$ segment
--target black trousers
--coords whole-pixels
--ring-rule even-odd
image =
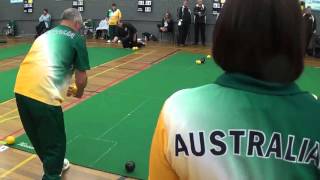
[[[40,22],[36,27],[36,37],[35,35],[36,38],[43,34],[44,33],[50,29],[45,28],[47,27],[46,26],[44,22]]]
[[[183,24],[180,26],[178,26],[178,33],[179,31],[178,38],[178,42],[176,43],[180,44],[185,45],[186,39],[189,33],[190,25],[191,24]]]
[[[306,36],[306,50],[308,50],[309,45],[311,41],[313,33],[311,32],[307,32],[305,38]]]
[[[60,106],[52,106],[27,97],[19,94],[15,94],[16,98],[16,101],[20,117],[22,123],[26,133],[30,140],[33,146],[35,151],[39,157],[43,164],[44,173],[43,180],[61,180],[60,174],[62,170],[66,151],[66,136],[64,123],[64,119],[62,109]]]
[[[132,47],[136,46],[137,42],[137,39],[134,38],[134,34],[130,34],[129,36],[122,39],[122,42],[123,48],[132,48]]]
[[[206,24],[204,23],[195,23],[195,27],[194,25],[195,31],[195,40],[194,42],[196,45],[199,41],[199,30],[201,34],[201,41],[204,46],[206,38],[205,36],[206,30]]]
[[[106,30],[97,30],[96,33],[95,38],[97,39],[103,35],[103,38],[106,39],[107,39],[107,37],[108,31]]]

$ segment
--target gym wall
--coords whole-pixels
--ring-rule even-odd
[[[165,12],[168,11],[172,13],[172,17],[176,22],[177,16],[177,8],[182,5],[182,0],[153,0],[152,13],[143,13],[137,12],[137,0],[85,0],[85,10],[82,14],[84,19],[93,19],[98,21],[105,17],[106,12],[114,1],[122,12],[124,21],[127,21],[133,24],[137,27],[140,38],[142,32],[149,32],[157,36],[159,36],[156,25],[160,22]],[[43,8],[47,8],[53,19],[53,24],[55,25],[59,22],[60,16],[64,9],[72,7],[72,0],[34,0],[34,6],[33,13],[29,14],[23,12],[23,4],[10,4],[10,0],[1,0],[0,5],[0,28],[3,28],[9,20],[13,20],[17,21],[18,35],[30,35],[35,34],[35,27],[38,23],[38,19],[42,13]],[[204,1],[207,8],[207,43],[211,43],[213,28],[216,20],[216,16],[212,15],[212,0],[206,0]],[[190,35],[188,39],[189,41],[193,41],[194,37],[193,25],[192,23]],[[197,0],[190,0],[190,6],[192,10]],[[175,25],[175,31],[177,31],[177,27]],[[164,39],[168,39],[168,37],[164,37]]]

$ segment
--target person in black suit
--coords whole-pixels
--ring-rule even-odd
[[[314,16],[312,14],[311,8],[309,5],[304,11],[303,17],[304,21],[305,32],[306,44],[306,50],[307,50],[313,35],[314,34],[316,33],[316,29],[317,25],[316,24],[316,20]]]
[[[205,37],[206,19],[206,7],[204,5],[202,0],[198,0],[198,1],[194,9],[194,19],[195,27],[194,25],[195,31],[195,38],[194,45],[197,45],[199,40],[199,29],[201,34],[202,45],[205,45]]]
[[[171,32],[173,31],[173,27],[174,23],[172,19],[171,14],[168,12],[166,12],[166,13],[163,19],[162,18],[162,23],[157,25],[157,28],[158,26],[160,32]]]
[[[178,32],[179,30],[178,40],[177,44],[180,45],[185,46],[185,42],[188,35],[191,22],[191,12],[189,8],[188,7],[188,0],[184,0],[183,5],[182,7],[178,8]]]

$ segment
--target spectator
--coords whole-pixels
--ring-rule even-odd
[[[98,39],[99,37],[103,37],[103,39],[107,39],[108,31],[109,30],[108,19],[104,19],[100,21],[99,25],[96,29],[96,37],[94,38]]]
[[[198,0],[196,5],[194,9],[194,19],[195,37],[194,45],[197,45],[199,40],[199,30],[201,34],[202,45],[205,45],[206,37],[205,39],[206,27],[206,9],[205,5],[204,5],[202,0]]]
[[[305,25],[305,30],[306,46],[306,51],[308,48],[313,35],[314,34],[316,33],[316,20],[313,14],[312,13],[311,8],[309,5],[304,11],[303,17]]]
[[[44,33],[48,30],[50,29],[51,23],[51,16],[48,12],[48,9],[44,9],[42,14],[39,19],[39,23],[36,27],[36,31],[37,33],[36,37],[37,37]]]
[[[162,18],[162,23],[157,25],[157,28],[158,26],[160,32],[173,32],[173,27],[174,23],[172,19],[171,14],[168,12],[166,12],[166,13],[163,19]]]
[[[117,34],[117,26],[121,20],[122,16],[122,14],[120,10],[116,8],[118,7],[116,5],[114,2],[112,5],[112,8],[108,10],[106,17],[107,17],[109,21],[108,20],[109,26],[109,35],[111,40],[115,39],[114,38]]]
[[[179,8],[178,9],[178,32],[179,30],[178,39],[178,43],[177,41],[178,46],[183,45],[181,46],[185,46],[186,39],[189,33],[189,30],[191,22],[191,11],[188,7],[188,0],[184,0],[183,2],[183,6]]]
[[[51,16],[48,12],[48,9],[44,9],[43,12],[44,13],[40,16],[39,20],[40,24],[42,22],[44,22],[46,29],[49,29],[51,25]]]

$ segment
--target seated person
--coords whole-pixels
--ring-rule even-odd
[[[94,23],[92,19],[86,19],[83,23],[83,30],[82,28],[83,32],[82,33],[88,37],[92,37],[94,33],[93,23]]]
[[[157,25],[157,28],[158,26],[160,32],[172,32],[173,30],[174,23],[172,19],[171,14],[168,12],[166,12],[166,13],[163,19],[162,18],[162,23]]]
[[[51,16],[48,12],[48,9],[44,9],[42,14],[39,19],[39,23],[36,27],[36,31],[37,33],[36,37],[37,37],[44,33],[48,30],[50,29],[51,23]]]
[[[104,19],[100,21],[99,25],[96,29],[96,34],[95,38],[98,39],[100,37],[104,37],[102,38],[107,39],[108,31],[109,30],[108,19]]]
[[[128,23],[123,23],[121,20],[118,24],[118,37],[114,37],[116,38],[112,41],[114,42],[118,42],[116,41],[121,40],[122,43],[124,48],[131,48],[137,45],[137,30],[132,24]]]
[[[5,34],[7,35],[5,36],[15,36],[16,34],[17,28],[16,30],[16,25],[15,21],[9,21],[9,23],[7,25]]]

